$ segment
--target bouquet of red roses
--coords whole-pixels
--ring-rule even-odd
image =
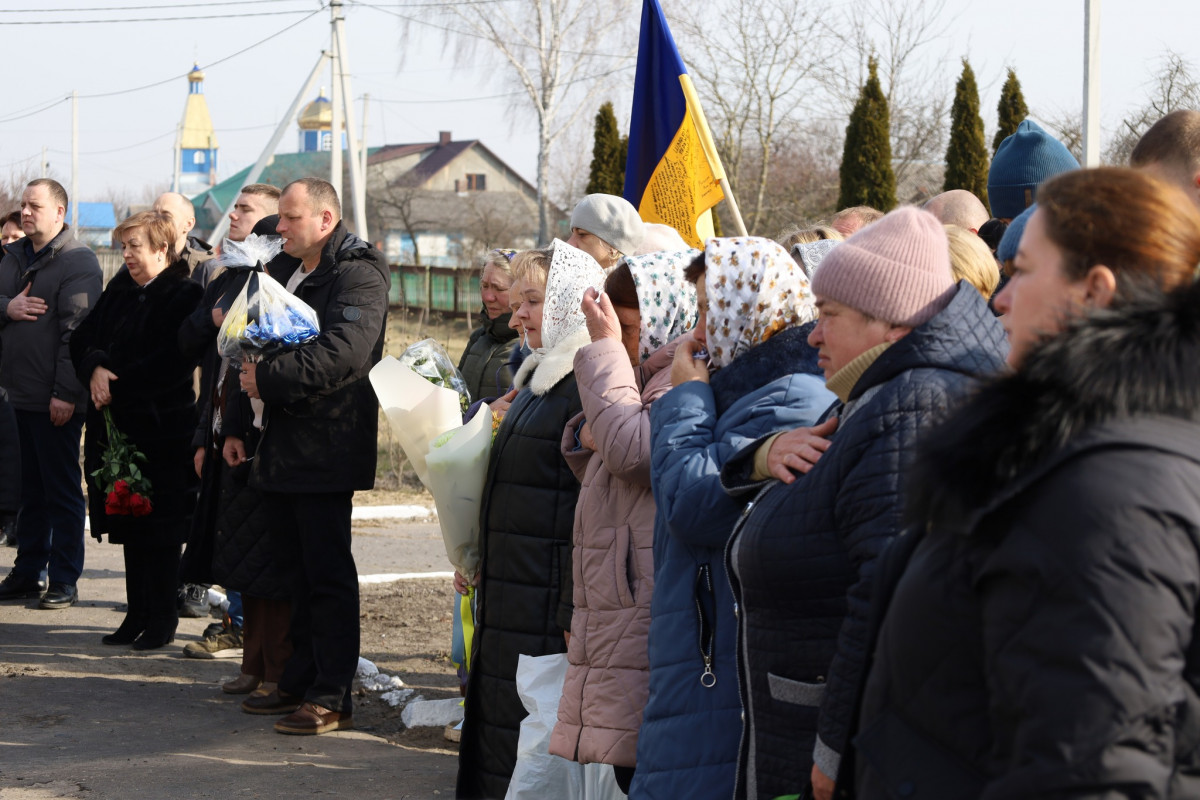
[[[119,515],[146,516],[152,511],[152,505],[149,496],[151,487],[148,479],[137,465],[147,463],[147,457],[130,442],[114,425],[109,407],[104,407],[103,412],[108,444],[101,456],[102,466],[90,474],[99,483],[104,483],[106,488],[105,513],[110,516]]]

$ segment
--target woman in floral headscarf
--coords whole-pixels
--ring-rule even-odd
[[[714,238],[684,274],[697,287],[699,316],[692,340],[681,340],[671,366],[673,389],[651,407],[652,488],[657,507],[654,525],[654,590],[649,641],[650,690],[637,747],[637,770],[629,796],[640,798],[729,798],[733,793],[742,719],[735,660],[737,623],[723,552],[743,504],[723,493],[719,472],[726,458],[762,436],[795,426],[812,425],[836,397],[824,387],[814,350],[805,341],[817,311],[806,274],[779,244],[760,238]]]
[[[653,580],[653,536],[654,502],[650,487],[650,406],[670,388],[670,363],[675,349],[667,343],[694,327],[696,312],[695,288],[684,279],[684,268],[700,254],[696,249],[626,258],[606,279],[604,295],[586,294],[582,304],[592,342],[575,353],[575,373],[584,410],[566,425],[561,450],[582,483],[574,521],[574,608],[568,670],[549,752],[582,763],[613,764],[618,783],[627,792],[635,764],[636,741],[650,681],[647,648]]]
[[[484,487],[480,521],[482,553],[476,630],[461,743],[457,789],[458,798],[504,798],[515,765],[519,725],[527,713],[516,693],[515,678],[519,654],[538,656],[565,652],[572,614],[571,535],[579,484],[558,448],[565,424],[582,409],[573,369],[575,352],[590,341],[580,304],[585,288],[603,286],[604,274],[597,261],[582,251],[557,240],[545,248],[518,253],[512,263],[514,278],[510,296],[522,300],[516,314],[524,328],[531,351],[513,379],[518,391],[495,437]]]

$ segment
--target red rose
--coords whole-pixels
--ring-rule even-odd
[[[105,513],[108,515],[122,515],[128,513],[126,504],[115,491],[109,493],[106,498],[105,505]]]
[[[113,492],[119,497],[123,499],[129,497],[130,493],[130,486],[123,480],[116,480],[113,486]]]
[[[134,517],[145,516],[151,513],[152,509],[151,501],[147,498],[139,494],[135,493],[129,499],[130,512]]]

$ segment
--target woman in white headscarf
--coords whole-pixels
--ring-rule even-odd
[[[594,259],[582,251],[557,240],[545,248],[518,253],[512,263],[514,280],[509,297],[521,300],[515,315],[523,325],[531,352],[513,378],[517,393],[495,437],[485,484],[481,512],[481,561],[477,623],[461,744],[456,797],[463,798],[504,798],[515,765],[519,725],[526,712],[516,692],[515,677],[519,654],[538,656],[565,652],[572,614],[571,535],[579,484],[558,448],[565,424],[582,409],[573,369],[576,350],[591,342],[579,304],[586,288],[603,286],[604,272]]]
[[[636,742],[649,685],[647,649],[653,581],[653,527],[655,506],[650,487],[650,406],[670,388],[670,364],[675,348],[668,343],[694,327],[697,307],[695,287],[684,279],[684,270],[701,252],[687,249],[626,258],[607,278],[603,296],[586,293],[582,304],[592,342],[575,353],[575,373],[584,410],[568,424],[562,439],[562,452],[582,483],[574,521],[574,612],[567,675],[549,752],[582,763],[612,764],[619,784],[627,792],[635,766]]]

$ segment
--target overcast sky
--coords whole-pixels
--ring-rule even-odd
[[[251,0],[202,4],[186,0],[64,0],[8,0],[0,6],[0,50],[8,69],[0,115],[0,176],[39,164],[42,146],[48,147],[52,173],[66,179],[70,170],[70,105],[59,101],[76,89],[80,94],[80,195],[83,200],[100,199],[111,188],[140,189],[171,178],[173,141],[188,93],[185,75],[195,59],[206,72],[205,93],[219,141],[221,178],[253,163],[329,39],[329,13],[314,0]],[[346,31],[354,96],[370,93],[368,144],[433,141],[440,130],[452,130],[455,139],[480,139],[531,181],[535,178],[536,130],[510,85],[492,76],[505,74],[499,57],[481,48],[468,58],[445,46],[429,0],[371,0],[373,7],[346,1]],[[1083,63],[1083,0],[1008,0],[999,4],[946,0],[951,30],[934,48],[953,57],[945,91],[952,94],[958,56],[968,56],[979,79],[989,141],[1005,67],[1014,66],[1033,114],[1080,110]],[[1195,0],[1102,0],[1102,119],[1110,130],[1127,110],[1141,103],[1154,67],[1169,48],[1200,68],[1200,42],[1194,36],[1200,17]],[[615,102],[620,120],[627,120],[632,67],[621,74]],[[279,147],[282,153],[297,149],[296,129],[290,126]],[[207,15],[206,19],[134,22],[130,19]],[[404,32],[397,14],[422,20]],[[619,51],[620,43],[600,36],[596,44]],[[14,24],[69,19],[72,24]],[[635,31],[640,1],[630,11]],[[162,85],[138,91],[124,91],[163,81]],[[103,19],[124,19],[115,25],[92,22]],[[136,7],[129,11],[99,10],[116,7]],[[668,13],[675,0],[661,0]],[[636,37],[624,48],[636,52]],[[76,9],[59,14],[47,9]]]

